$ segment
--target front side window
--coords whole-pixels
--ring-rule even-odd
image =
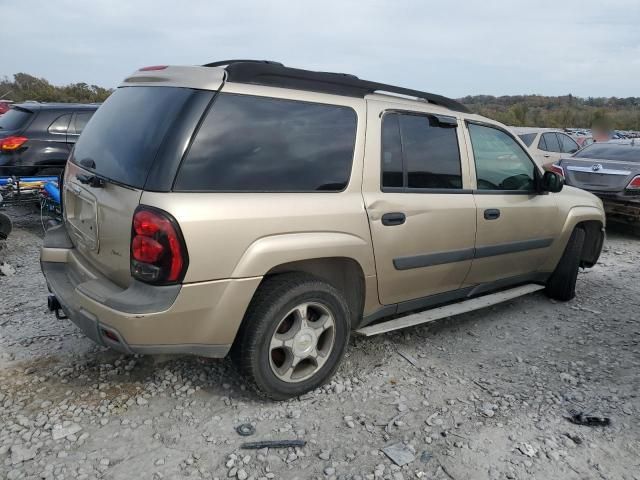
[[[540,143],[538,148],[541,150],[560,153],[561,152],[559,143],[556,134],[552,132],[544,133],[541,137]]]
[[[204,120],[179,170],[174,187],[178,191],[252,191],[256,192],[319,191],[340,191],[345,189],[350,177],[356,136],[357,118],[354,110],[348,107],[255,96],[220,93]]]
[[[50,133],[57,134],[66,134],[68,129],[69,124],[71,119],[71,114],[64,114],[53,121],[48,130]]]
[[[535,165],[523,149],[510,135],[499,129],[477,124],[468,125],[474,155],[478,190],[513,191],[535,191],[536,180]]]
[[[404,187],[410,189],[462,189],[461,163],[456,130],[457,121],[440,122],[436,116],[413,114],[390,113],[383,116],[382,135],[382,187]]]
[[[559,141],[562,154],[563,153],[575,153],[579,148],[578,144],[572,138],[567,135],[561,134],[557,134]]]

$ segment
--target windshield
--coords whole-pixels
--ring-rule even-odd
[[[640,145],[606,143],[602,144],[595,143],[582,149],[573,156],[576,158],[583,158],[609,160],[629,161],[634,162],[640,162]]]
[[[179,119],[181,110],[195,91],[191,89],[170,87],[124,87],[115,91],[96,112],[86,126],[75,147],[71,161],[108,179],[137,188],[142,188],[165,136],[175,121]]]
[[[21,109],[17,108],[12,108],[7,112],[0,117],[0,130],[17,130],[25,126],[32,113],[26,110]]]

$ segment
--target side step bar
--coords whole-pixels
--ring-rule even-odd
[[[543,285],[533,284],[527,284],[513,288],[475,298],[428,310],[368,326],[355,331],[358,335],[371,336],[391,331],[421,324],[498,304],[545,288]]]

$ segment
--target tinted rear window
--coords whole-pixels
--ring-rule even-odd
[[[347,107],[262,97],[220,93],[206,116],[178,173],[173,189],[181,191],[265,191],[274,192],[297,191],[341,191],[347,186],[351,171],[357,122],[355,112]]]
[[[640,162],[640,145],[606,144],[600,144],[596,143],[588,146],[577,152],[574,156],[578,158],[584,158],[608,160],[616,160],[636,162]]]
[[[27,122],[32,114],[31,112],[22,109],[12,108],[7,112],[0,116],[0,130],[17,130],[25,126]]]
[[[195,90],[171,87],[126,87],[117,89],[94,114],[76,144],[72,161],[80,166],[87,167],[93,162],[97,174],[120,183],[138,188],[143,187],[152,164],[166,134],[172,125],[180,116],[180,112]]]

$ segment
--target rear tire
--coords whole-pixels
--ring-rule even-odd
[[[343,295],[334,287],[321,279],[307,274],[294,273],[278,275],[264,279],[249,306],[231,352],[231,358],[242,374],[255,385],[260,393],[274,400],[282,400],[300,395],[324,384],[335,372],[344,353],[350,333],[350,317],[348,305]]]
[[[580,228],[576,228],[572,233],[564,252],[555,270],[547,282],[546,293],[549,297],[561,301],[569,301],[575,297],[575,288],[585,237],[585,231]]]

